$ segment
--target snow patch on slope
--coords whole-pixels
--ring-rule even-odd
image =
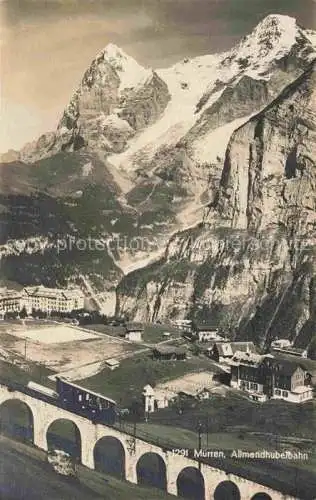
[[[316,31],[310,30],[305,30],[305,34],[314,47],[316,48]]]
[[[230,138],[233,132],[239,127],[248,121],[253,114],[234,120],[202,136],[199,140],[195,141],[193,151],[193,158],[200,163],[210,163],[215,162],[217,157],[223,158]]]

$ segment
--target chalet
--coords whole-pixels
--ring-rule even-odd
[[[230,386],[239,389],[248,393],[249,397],[254,400],[261,401],[265,401],[268,396],[264,393],[265,379],[265,371],[263,367],[261,367],[261,363],[265,357],[252,352],[236,351],[230,362],[231,368],[231,379]]]
[[[262,401],[269,399],[282,399],[296,403],[308,401],[313,398],[313,393],[311,383],[311,376],[302,365],[291,361],[274,359],[272,355],[262,356],[257,354],[246,352],[247,353],[236,352],[231,361],[231,386],[239,389],[247,393],[253,400]]]
[[[256,348],[253,342],[216,342],[210,352],[210,357],[217,361],[222,362],[228,361],[233,358],[234,354],[238,351],[256,353]]]
[[[169,346],[157,346],[153,351],[153,357],[154,359],[165,360],[182,360],[186,359],[186,351],[185,349],[181,347]]]
[[[174,327],[180,330],[184,333],[192,333],[192,322],[191,320],[187,320],[183,319],[185,320],[175,320],[173,323]]]
[[[292,361],[267,358],[266,357],[262,363],[266,374],[265,379],[266,386],[265,390],[268,396],[269,397],[275,399],[285,399],[291,402],[303,402],[313,398],[313,392],[311,384],[311,374],[307,372],[303,365]]]
[[[220,340],[221,337],[218,334],[218,328],[214,327],[214,325],[212,324],[200,323],[202,324],[195,324],[194,328],[194,332],[199,342],[208,342],[214,340]]]
[[[142,341],[142,336],[144,332],[144,328],[142,324],[140,323],[127,323],[125,326],[125,339],[136,342],[138,342]]]

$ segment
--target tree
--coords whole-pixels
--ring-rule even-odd
[[[199,356],[201,354],[202,350],[200,346],[195,343],[192,346],[191,350],[193,355],[195,356]]]
[[[9,319],[13,320],[18,318],[19,314],[17,311],[9,311],[5,313],[4,318],[5,320]]]
[[[19,314],[20,318],[21,319],[25,319],[28,315],[27,311],[25,306],[24,305]]]
[[[316,336],[315,334],[311,341],[308,350],[308,357],[313,360],[316,360]]]

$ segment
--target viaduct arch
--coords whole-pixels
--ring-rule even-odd
[[[72,421],[73,420],[62,418],[58,418],[51,422],[48,427],[46,431],[47,449],[61,449],[69,454],[78,461],[81,462],[82,439],[80,431],[77,424]]]
[[[197,467],[186,467],[178,474],[177,481],[177,492],[178,496],[189,499],[194,500],[204,500],[205,496],[205,485],[204,478],[202,474]]]
[[[140,456],[136,465],[137,483],[142,485],[151,486],[162,490],[167,491],[167,469],[165,460],[160,454],[152,452],[147,452]]]
[[[197,469],[197,461],[180,455],[175,455],[171,452],[138,438],[135,439],[131,436],[114,428],[101,424],[96,424],[85,418],[52,404],[36,398],[28,394],[25,388],[17,390],[9,388],[5,385],[0,383],[0,414],[4,404],[11,400],[18,400],[27,405],[30,409],[33,421],[33,441],[34,445],[46,451],[48,450],[47,432],[52,424],[60,419],[71,421],[79,430],[81,442],[81,463],[88,468],[94,469],[97,465],[97,451],[103,438],[111,438],[118,441],[121,447],[121,458],[124,450],[125,464],[125,477],[127,481],[138,484],[137,464],[145,463],[143,456],[150,454],[158,455],[162,460],[157,459],[158,463],[163,464],[160,469],[163,473],[165,488],[170,494],[177,495],[182,493],[183,477],[187,477],[188,469]],[[238,487],[241,500],[291,500],[295,500],[295,498],[245,478],[212,467],[207,464],[201,463],[198,471],[203,479],[204,491],[204,497],[201,492],[201,500],[209,500],[215,498],[215,493],[217,486],[226,481],[234,483]],[[197,480],[199,474],[188,476]]]
[[[240,492],[238,487],[234,482],[230,481],[224,481],[220,483],[219,483],[216,488],[214,494],[214,500],[241,500]]]
[[[19,399],[11,399],[4,401],[0,407],[0,430],[5,434],[18,436],[21,440],[34,442],[34,435],[33,431],[34,423],[34,416],[31,407],[27,403],[23,402]]]
[[[109,436],[104,436],[97,441],[94,446],[94,468],[98,471],[110,474],[122,479],[126,479],[126,460],[125,451],[124,447],[122,443],[117,437]]]

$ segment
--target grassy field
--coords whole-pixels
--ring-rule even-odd
[[[132,358],[126,359],[122,361],[119,368],[113,371],[106,369],[94,376],[83,380],[78,381],[79,384],[90,389],[113,398],[113,399],[127,407],[134,398],[140,399],[144,386],[147,384],[154,386],[158,383],[166,381],[192,372],[196,372],[211,368],[211,363],[206,359],[193,357],[184,361],[163,361],[153,360],[147,352],[141,354],[137,354]]]
[[[24,365],[22,361],[20,366],[10,363],[0,359],[0,378],[21,384],[25,385],[31,380],[53,388],[55,387],[55,382],[51,381],[48,376],[53,374],[54,372],[46,367],[45,366],[30,362],[29,359]]]
[[[176,339],[181,338],[178,330],[172,326],[168,324],[156,324],[148,323],[143,325],[144,327],[144,332],[142,336],[142,341],[146,343],[155,344],[165,340],[172,339]],[[83,328],[113,336],[119,337],[122,332],[122,327],[116,327],[108,325],[97,324],[93,325],[85,325]],[[170,333],[170,337],[166,338],[163,334],[165,332]]]
[[[146,342],[154,344],[168,339],[162,335],[166,332],[170,333],[170,339],[176,339],[181,338],[179,331],[171,325],[165,324],[145,324],[143,339]]]

